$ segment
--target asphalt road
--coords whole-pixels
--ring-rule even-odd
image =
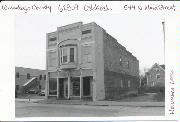
[[[120,106],[98,106],[78,105],[72,105],[52,104],[46,104],[34,103],[22,102],[16,101],[15,106],[15,116],[18,117],[109,117],[128,116],[164,116],[165,112],[165,108],[163,107],[140,107]]]

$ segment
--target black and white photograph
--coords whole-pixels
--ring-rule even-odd
[[[15,118],[30,117],[112,117],[135,116],[165,116],[165,28],[166,21],[163,14],[121,14],[115,13],[111,14],[93,13],[89,14],[83,13],[82,14],[40,15],[16,15],[14,20],[15,42],[15,104]]]

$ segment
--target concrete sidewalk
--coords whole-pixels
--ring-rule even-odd
[[[46,104],[55,104],[70,105],[81,105],[96,106],[124,106],[139,107],[165,107],[165,102],[126,102],[110,101],[90,101],[74,100],[51,100],[35,99],[30,99],[30,102],[29,99],[16,99],[17,102],[29,102],[33,103]]]
[[[38,102],[43,100],[45,99],[20,99],[16,98],[15,101],[18,102]]]
[[[140,107],[164,107],[165,106],[165,102],[124,102],[110,101],[97,101],[93,102],[89,102],[88,105],[100,105],[103,106],[101,105],[107,106],[105,105],[110,106],[125,106]]]

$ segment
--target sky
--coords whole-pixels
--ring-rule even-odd
[[[103,28],[111,35],[118,40],[118,42],[122,45],[135,56],[139,61],[140,69],[142,72],[145,68],[149,68],[155,63],[164,64],[164,39],[162,22],[164,17],[160,14],[117,14],[118,13],[110,14],[103,14],[93,13],[89,14],[81,13],[82,14],[76,13],[78,14],[62,14],[40,15],[19,15],[15,17],[15,65],[28,68],[45,69],[46,63],[46,33],[56,31],[58,27],[82,21],[84,24],[92,22],[95,22]]]

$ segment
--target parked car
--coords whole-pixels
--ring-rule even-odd
[[[37,90],[33,89],[26,91],[27,94],[37,94],[39,92]]]
[[[41,90],[39,93],[40,96],[45,96],[45,90]]]

